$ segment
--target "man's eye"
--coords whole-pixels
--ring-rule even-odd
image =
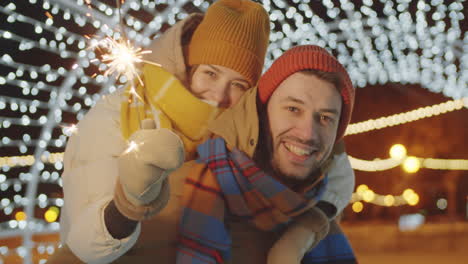
[[[320,117],[321,121],[329,123],[327,122],[332,122],[335,120],[331,117],[326,115],[321,115]]]
[[[290,113],[291,112],[295,113],[299,112],[299,109],[296,107],[292,106],[288,106],[287,109]]]

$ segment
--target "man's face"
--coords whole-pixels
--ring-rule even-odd
[[[324,163],[331,153],[335,140],[341,112],[342,103],[340,95],[336,87],[329,82],[307,73],[297,72],[290,76],[279,85],[272,95],[267,106],[267,110],[273,147],[272,160],[272,165],[277,173],[292,180],[305,180],[308,175],[317,171]]]

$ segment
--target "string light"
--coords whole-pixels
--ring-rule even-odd
[[[349,125],[346,131],[346,135],[358,134],[370,131],[407,123],[426,118],[462,109],[463,106],[468,108],[468,97],[460,99],[452,100],[431,106],[418,108],[418,109],[385,117],[383,117],[376,119],[372,119],[365,121]]]
[[[360,159],[350,156],[348,156],[350,162],[353,169],[363,171],[382,171],[391,169],[396,167],[400,165],[401,164],[401,160],[392,159],[392,158],[388,159],[384,159],[366,160]]]
[[[349,158],[352,168],[356,170],[367,171],[382,171],[391,169],[396,167],[402,165],[403,169],[409,173],[415,173],[421,168],[444,170],[468,170],[468,160],[458,159],[443,159],[425,158],[410,156],[409,158],[407,155],[406,147],[401,144],[395,144],[390,149],[389,153],[391,157],[387,159],[364,160],[349,156]]]
[[[460,159],[439,159],[429,158],[411,157],[410,162],[419,164],[420,168],[434,169],[439,170],[468,170],[468,160]],[[406,163],[407,159],[392,159],[394,158],[384,159],[366,160],[360,159],[350,156],[348,156],[353,169],[363,171],[382,171],[391,169]],[[17,167],[30,166],[35,163],[34,155],[27,155],[24,156],[0,157],[0,167]],[[64,152],[56,153],[45,154],[41,157],[41,161],[48,164],[62,163]],[[128,147],[124,153],[135,150],[138,146],[134,142],[130,142]]]
[[[24,156],[1,157],[0,158],[0,167],[9,167],[7,168],[18,167],[30,166],[35,163],[35,159],[33,155],[28,155]],[[45,163],[51,163],[53,164],[59,162],[63,162],[63,157],[64,153],[44,153],[41,157],[41,161]]]
[[[350,203],[353,204],[352,208],[354,212],[362,211],[363,210],[354,210],[364,206],[362,205],[355,205],[361,201],[374,204],[376,205],[389,207],[394,206],[400,206],[407,205],[414,206],[419,203],[419,195],[411,189],[405,189],[401,195],[394,196],[390,194],[384,195],[377,194],[366,185],[362,184],[357,187],[355,192],[352,195]],[[353,208],[356,206],[358,208]]]

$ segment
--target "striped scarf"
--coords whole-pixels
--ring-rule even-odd
[[[186,200],[179,228],[180,236],[176,263],[180,264],[193,263],[222,263],[230,257],[231,240],[224,224],[225,214],[230,214],[249,221],[260,230],[273,231],[285,226],[293,218],[301,214],[317,203],[326,188],[327,178],[322,176],[313,184],[295,192],[265,173],[255,165],[253,161],[240,151],[234,148],[231,152],[227,151],[225,141],[221,138],[215,138],[207,141],[198,147],[199,162],[207,164],[207,170],[203,173],[191,173],[187,176],[184,194]],[[313,261],[326,259],[329,254],[347,256],[353,252],[348,244],[344,243],[339,252],[332,252],[336,247],[328,247],[329,242],[325,245],[317,245],[324,249],[312,255],[308,254],[305,259],[313,260],[305,263],[323,263]]]

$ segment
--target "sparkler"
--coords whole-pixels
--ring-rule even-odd
[[[152,52],[149,50],[144,50],[138,47],[134,47],[129,40],[121,39],[123,40],[117,40],[113,38],[107,37],[101,40],[91,39],[91,42],[89,49],[101,49],[106,53],[102,55],[102,62],[106,64],[109,68],[103,73],[107,76],[116,73],[120,76],[123,75],[130,81],[138,79],[141,85],[143,85],[141,78],[140,78],[137,65],[140,63],[146,63],[161,67],[160,64],[143,59],[144,55]],[[85,36],[89,39],[91,38]],[[96,59],[92,61],[98,60]]]
[[[135,83],[137,79],[141,86],[145,86],[140,76],[139,71],[138,64],[145,63],[155,65],[160,67],[162,65],[142,59],[145,54],[151,53],[151,51],[142,49],[142,48],[133,46],[131,42],[127,39],[124,28],[121,11],[121,5],[125,0],[116,0],[119,17],[119,21],[121,37],[120,39],[116,39],[109,37],[100,40],[96,39],[92,39],[88,36],[84,36],[91,41],[89,47],[91,49],[99,49],[103,53],[101,61],[108,66],[104,73],[105,76],[116,74],[117,78],[124,75],[129,83],[130,81],[130,85],[129,93],[137,100],[130,100],[137,104],[137,101],[144,103],[143,98],[138,93],[135,88]],[[125,152],[134,151],[137,147],[130,147]],[[91,7],[91,0],[86,0],[89,9]],[[138,111],[137,110],[139,123],[142,122]]]
[[[105,48],[111,52],[102,56],[102,61],[107,64],[109,68],[106,70],[105,75],[110,75],[114,73],[118,73],[119,75],[123,75],[129,80],[133,80],[137,78],[142,86],[143,82],[140,77],[137,70],[137,64],[143,62],[142,58],[144,54],[152,53],[148,50],[143,50],[139,48],[132,46],[129,40],[118,41],[114,39],[108,37],[98,43],[98,45]]]

